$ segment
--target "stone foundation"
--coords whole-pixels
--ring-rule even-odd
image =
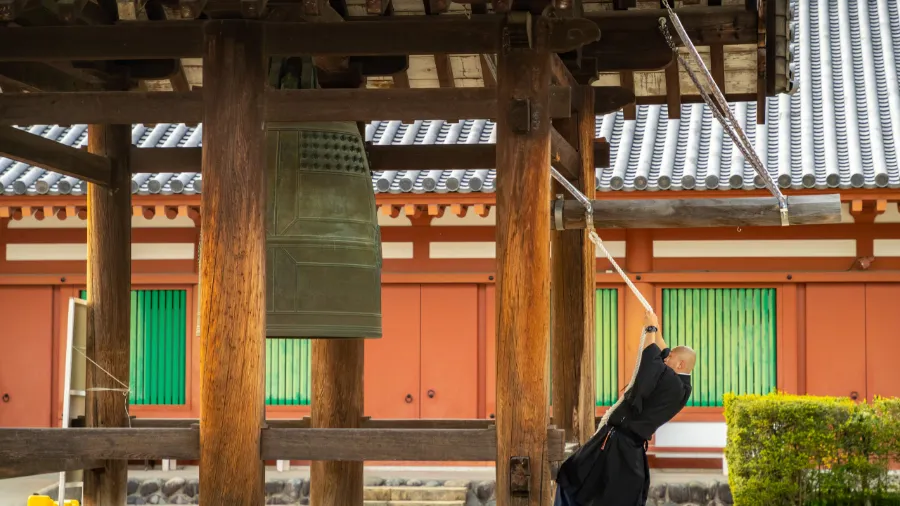
[[[496,506],[494,481],[430,480],[407,480],[398,478],[386,479],[370,477],[365,480],[365,499],[367,506],[390,506],[395,501],[403,501],[404,506],[423,506],[433,503],[439,503],[443,506]],[[705,483],[694,482],[659,484],[652,486],[647,506],[731,506],[733,501],[728,484],[719,482]],[[199,504],[200,491],[198,480],[174,477],[167,479],[160,478],[145,480],[129,479],[127,489],[127,505]],[[309,505],[309,480],[303,478],[283,479],[268,479],[266,485],[266,504],[283,505]],[[58,487],[53,486],[38,492],[56,499]],[[80,498],[80,489],[67,488],[67,498]]]

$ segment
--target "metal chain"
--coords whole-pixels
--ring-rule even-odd
[[[663,17],[659,17],[659,29],[681,65],[685,68],[690,78],[700,93],[705,103],[710,106],[713,114],[723,127],[754,170],[763,181],[764,185],[778,201],[778,206],[781,213],[782,225],[788,225],[788,207],[787,200],[761,162],[746,135],[733,115],[727,102],[686,32],[677,15],[671,7],[668,0],[662,0],[675,28],[692,57],[694,62],[704,75],[708,88],[712,93],[712,98],[706,87],[702,85],[691,67],[679,51],[667,26],[667,20]]]

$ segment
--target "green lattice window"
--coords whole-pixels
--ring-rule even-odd
[[[280,338],[268,338],[266,342],[266,405],[310,405],[311,397],[311,341],[307,340]]]
[[[614,289],[597,289],[595,301],[595,369],[594,374],[596,402],[596,406],[610,406],[614,404],[618,397],[618,291]]]
[[[133,405],[180,405],[185,403],[186,379],[186,363],[187,307],[185,290],[132,290],[130,297],[130,386],[129,403]],[[83,299],[87,297],[86,291],[82,290],[79,295]]]
[[[731,392],[739,394],[751,393],[766,394],[776,388],[777,375],[776,312],[776,290],[772,288],[715,289],[698,288],[694,289],[663,289],[662,332],[669,347],[681,345],[691,346],[698,354],[692,380],[693,392],[687,406],[723,406],[723,394]]]

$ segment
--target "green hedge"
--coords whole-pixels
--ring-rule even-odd
[[[729,472],[729,482],[736,506],[900,505],[900,477],[889,472],[890,461],[900,462],[900,399],[878,399],[872,404],[857,404],[848,399],[777,394],[766,395],[725,395],[725,413],[728,429],[727,445],[725,451]]]

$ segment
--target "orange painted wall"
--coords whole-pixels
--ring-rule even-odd
[[[900,377],[890,365],[890,354],[878,352],[892,345],[892,305],[900,293],[900,258],[877,258],[868,272],[850,268],[854,258],[668,258],[648,257],[647,242],[654,240],[819,239],[856,238],[859,250],[870,251],[871,239],[900,237],[900,224],[844,225],[782,228],[653,230],[636,233],[617,230],[603,231],[605,241],[627,241],[628,269],[643,272],[640,284],[652,302],[661,289],[668,286],[772,286],[778,289],[778,386],[788,391],[848,395],[852,390],[869,399],[874,395],[900,395]],[[493,241],[493,227],[413,227],[382,227],[385,242],[414,242],[414,259],[386,259],[383,278],[384,339],[366,341],[366,415],[378,418],[491,417],[495,407],[495,294],[493,283],[494,259],[429,259],[428,241]],[[83,262],[30,262],[26,269],[14,268],[0,258],[0,286],[17,292],[15,299],[46,293],[49,318],[29,320],[27,331],[42,335],[47,348],[50,408],[47,418],[57,424],[60,410],[62,347],[65,337],[65,302],[84,281]],[[135,261],[134,286],[149,284],[188,287],[193,298],[197,267],[194,261]],[[0,230],[0,252],[6,242],[47,242],[82,239],[84,230],[5,230]],[[193,239],[195,231],[156,229],[136,233],[135,241],[178,242]],[[198,407],[191,402],[183,407],[133,407],[138,416],[199,416]],[[190,331],[190,374],[192,378],[189,399],[199,397],[199,349],[194,331]],[[721,420],[721,410],[696,408],[679,415],[680,420]],[[625,327],[635,327],[632,321],[643,313],[636,300],[622,296]],[[267,410],[270,417],[294,417],[308,414],[308,407],[272,407]],[[616,274],[603,274],[607,262],[598,258],[598,281],[608,286],[623,287]],[[623,352],[620,362],[620,383],[626,383],[634,354]],[[628,351],[631,334],[623,328],[620,348]],[[0,346],[6,346],[7,332],[0,333]]]

